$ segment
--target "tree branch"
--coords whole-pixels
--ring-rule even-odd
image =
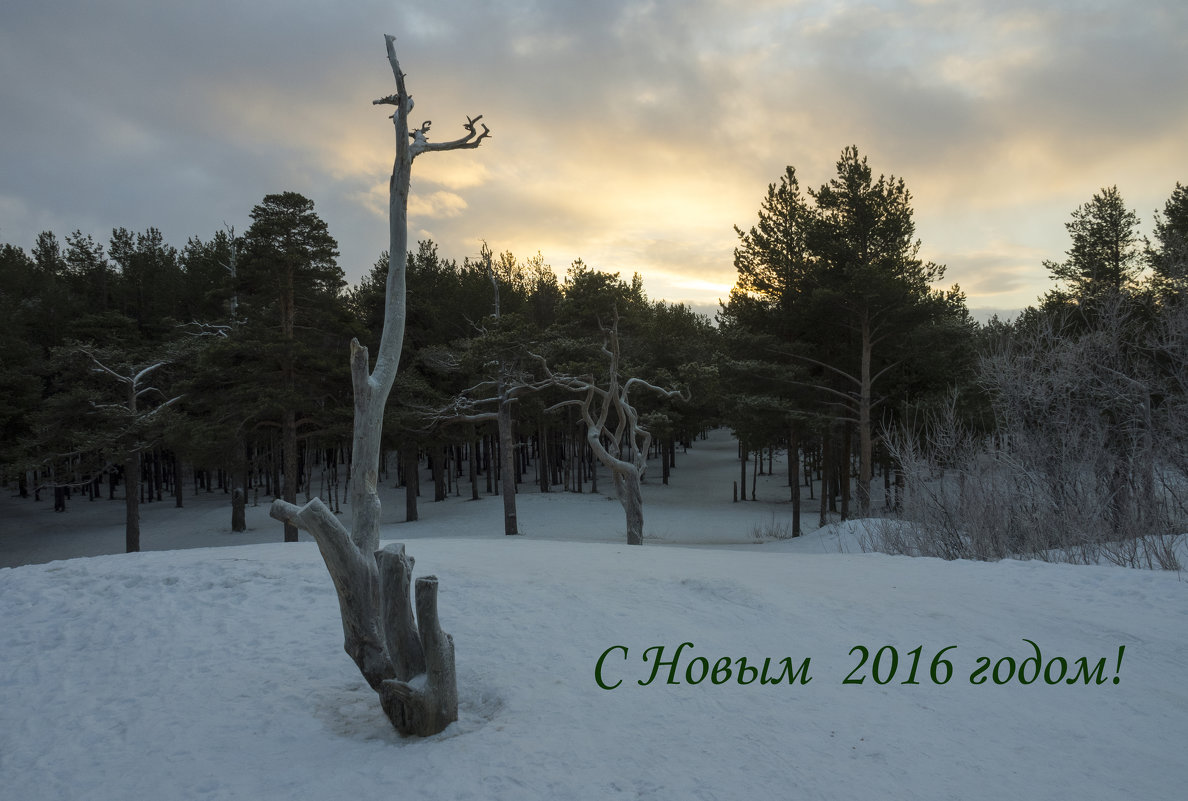
[[[467,122],[462,125],[468,132],[466,136],[449,142],[439,143],[429,143],[426,138],[431,122],[425,120],[420,129],[410,132],[409,136],[413,139],[410,149],[413,158],[424,152],[436,152],[460,149],[470,149],[477,148],[482,140],[490,136],[490,132],[487,126],[482,124],[482,133],[476,131],[476,124],[482,119],[482,115],[473,118],[467,117]]]

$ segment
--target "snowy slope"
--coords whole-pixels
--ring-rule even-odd
[[[769,504],[721,504],[719,449],[691,450],[669,488],[651,486],[644,515],[661,540],[630,549],[604,528],[622,525],[618,504],[596,496],[525,495],[521,514],[530,535],[515,539],[485,532],[500,529],[498,502],[423,504],[425,520],[384,530],[407,541],[420,572],[441,577],[441,620],[456,640],[462,717],[442,734],[423,740],[400,740],[345,653],[333,589],[313,543],[247,545],[73,559],[0,571],[0,796],[14,799],[316,799],[402,797],[425,799],[1180,799],[1188,790],[1184,748],[1188,741],[1188,584],[1178,574],[1029,562],[961,563],[845,552],[817,534],[795,544],[751,545],[747,525],[782,510],[773,477]],[[1023,637],[1036,642],[1046,665],[1105,659],[1100,684],[1032,682],[970,683],[980,657],[1025,659],[1034,653]],[[697,657],[756,665],[809,659],[809,682],[690,684],[686,670]],[[686,640],[675,685],[649,678],[645,649],[663,644],[666,659]],[[934,684],[930,663],[947,645],[952,678]],[[889,678],[890,649],[896,648],[898,666],[889,683],[875,684],[871,661],[882,647],[878,678]],[[854,646],[869,648],[861,685],[842,683],[861,660]],[[594,666],[611,645],[602,676],[614,691],[597,686]],[[915,684],[906,684],[915,647],[922,646]],[[698,492],[677,482],[713,479]]]

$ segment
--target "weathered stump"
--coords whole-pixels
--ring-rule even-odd
[[[384,712],[400,734],[426,736],[437,733],[457,719],[457,693],[453,639],[441,629],[437,609],[437,577],[420,577],[415,584],[415,618],[409,592],[414,559],[406,554],[403,544],[393,543],[365,557],[342,524],[317,497],[301,507],[281,500],[274,501],[269,515],[308,532],[317,543],[337,592],[344,633],[344,647],[370,686],[379,693]]]

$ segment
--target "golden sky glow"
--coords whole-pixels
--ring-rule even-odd
[[[805,189],[826,182],[843,147],[855,143],[876,170],[904,178],[912,194],[924,256],[949,266],[945,281],[963,286],[974,309],[1019,309],[1051,286],[1041,261],[1062,258],[1068,214],[1104,186],[1116,185],[1149,234],[1153,212],[1188,175],[1188,7],[1180,0],[1024,3],[1020,0],[651,0],[547,0],[204,3],[175,9],[149,2],[50,0],[0,10],[0,142],[0,240],[30,248],[39,230],[81,230],[105,241],[112,227],[158,227],[178,247],[191,235],[208,238],[226,222],[244,230],[250,208],[266,194],[292,189],[312,197],[340,244],[342,267],[354,282],[387,246],[385,217],[392,146],[388,110],[369,101],[393,91],[381,34],[392,32],[416,105],[413,122],[432,119],[431,138],[458,137],[465,115],[482,113],[493,134],[478,150],[425,155],[414,165],[409,237],[434,239],[446,257],[476,256],[481,241],[526,258],[539,252],[561,275],[576,257],[602,270],[642,273],[649,296],[712,307],[733,285],[734,226],[750,227],[768,185],[793,164]]]

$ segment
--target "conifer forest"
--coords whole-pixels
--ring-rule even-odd
[[[726,426],[739,441],[734,500],[745,503],[773,454],[786,455],[792,535],[800,534],[801,518],[887,517],[875,546],[886,551],[982,559],[1033,553],[1169,568],[1177,564],[1169,541],[1184,526],[1188,450],[1188,190],[1178,183],[1146,232],[1116,186],[1102,189],[1069,214],[1067,253],[1045,263],[1051,289],[1013,319],[972,320],[959,286],[944,286],[945,267],[920,259],[909,187],[847,146],[827,184],[803,189],[792,166],[770,184],[753,220],[736,223],[736,284],[712,321],[683,305],[648,299],[641,279],[574,261],[562,273],[535,256],[482,249],[456,262],[429,240],[403,255],[408,309],[400,372],[384,417],[382,465],[387,482],[407,488],[404,519],[416,520],[418,505],[458,493],[505,495],[528,481],[542,492],[597,492],[597,459],[580,401],[585,388],[632,378],[662,392],[635,391],[629,407],[646,439],[649,480],[668,482],[678,451],[710,428]],[[378,340],[390,256],[383,252],[358,284],[347,285],[333,235],[308,197],[281,191],[254,205],[248,230],[221,230],[174,245],[155,230],[40,234],[29,252],[11,243],[0,249],[0,311],[8,324],[0,370],[0,459],[4,480],[22,499],[52,495],[57,509],[94,497],[127,503],[127,550],[139,549],[138,504],[184,502],[190,492],[223,492],[232,530],[242,530],[245,503],[316,496],[341,512],[351,482],[349,340]],[[641,443],[614,438],[613,419],[593,440],[623,456]],[[514,504],[504,504],[506,533],[516,533]],[[420,466],[433,484],[421,489]]]

